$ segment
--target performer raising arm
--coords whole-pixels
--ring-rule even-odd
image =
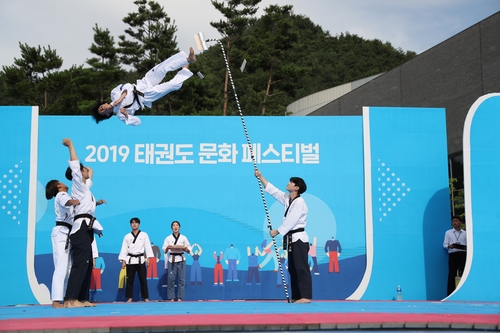
[[[307,221],[308,208],[304,200],[300,195],[305,192],[307,188],[303,179],[298,177],[291,177],[289,182],[286,187],[288,194],[278,189],[264,178],[259,170],[255,169],[255,176],[261,181],[265,191],[271,195],[279,202],[285,206],[285,213],[282,221],[282,225],[276,230],[270,230],[270,234],[273,238],[279,234],[284,235],[283,242],[283,250],[288,251],[289,268],[292,294],[292,302],[301,303],[310,303],[312,296],[312,280],[308,263],[309,241],[305,228]]]
[[[68,148],[70,157],[69,163],[70,169],[70,174],[66,176],[72,181],[72,197],[80,202],[75,207],[73,225],[70,233],[72,266],[69,277],[65,298],[65,307],[71,307],[95,306],[89,302],[89,291],[93,260],[92,255],[92,243],[94,239],[94,233],[93,229],[95,220],[94,216],[96,204],[95,199],[90,190],[92,183],[92,170],[80,164],[72,142],[69,138],[64,138],[62,144]]]

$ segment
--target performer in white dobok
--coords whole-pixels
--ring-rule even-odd
[[[129,83],[120,84],[111,91],[111,103],[104,103],[92,111],[92,116],[97,123],[110,118],[114,112],[121,121],[128,125],[136,126],[140,125],[141,121],[135,114],[137,110],[141,109],[145,106],[151,108],[153,102],[173,91],[180,89],[184,81],[191,77],[193,74],[188,68],[190,63],[197,61],[192,47],[188,55],[182,51],[170,57],[147,72],[145,76],[134,85]],[[182,68],[170,81],[162,83],[164,78],[167,73],[175,70]]]
[[[66,177],[72,181],[72,197],[80,202],[75,208],[74,212],[73,225],[70,234],[72,267],[69,276],[65,298],[65,307],[72,307],[95,306],[89,300],[89,289],[93,263],[92,252],[92,243],[94,239],[94,230],[99,229],[96,232],[102,231],[102,227],[97,222],[94,217],[95,213],[96,204],[104,203],[104,200],[96,201],[90,190],[92,183],[93,169],[83,166],[79,161],[75,149],[71,140],[67,138],[63,140],[63,145],[68,147],[70,158]]]
[[[79,204],[79,200],[72,199],[68,193],[68,187],[63,183],[56,180],[51,180],[46,185],[46,198],[49,200],[55,197],[54,206],[56,217],[56,224],[52,230],[51,236],[53,253],[54,271],[52,281],[51,294],[52,308],[60,308],[64,307],[62,303],[64,299],[66,286],[70,270],[70,262],[69,233],[71,231],[73,220],[73,207]]]

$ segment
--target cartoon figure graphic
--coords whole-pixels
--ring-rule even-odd
[[[200,245],[196,243],[192,245],[192,251],[191,253],[193,260],[191,267],[190,280],[190,285],[194,285],[197,281],[198,285],[202,285],[201,266],[199,262],[199,257],[200,257],[202,253],[202,249]]]
[[[339,265],[338,258],[342,252],[342,248],[339,241],[334,239],[332,235],[332,239],[327,241],[325,245],[325,250],[326,254],[329,258],[329,273],[334,273],[332,272],[338,273],[339,271]]]
[[[103,273],[105,269],[105,263],[103,258],[101,257],[96,257],[98,258],[94,258],[94,264],[91,277],[90,290],[98,291],[102,291],[101,282],[101,276]]]
[[[281,264],[283,270],[283,274],[285,279],[285,283],[288,288],[289,284],[289,274],[288,267],[287,263],[288,251],[283,251],[282,247],[281,246],[278,250],[279,254],[279,260]],[[278,270],[277,275],[277,283],[276,288],[281,288],[283,283],[281,275],[281,274]]]
[[[215,250],[213,256],[216,261],[216,263],[214,269],[214,286],[222,286],[224,285],[223,280],[223,270],[221,262],[224,255],[222,251],[220,253],[218,257]]]
[[[260,280],[258,262],[258,256],[255,254],[259,253],[259,250],[258,246],[255,247],[255,251],[252,253],[250,246],[247,247],[248,263],[248,276],[246,285],[250,285],[252,284],[252,280],[255,279],[256,285],[261,285]]]
[[[154,257],[150,259],[150,263],[148,267],[147,274],[147,279],[158,279],[158,272],[157,263],[160,261],[161,257],[161,251],[158,246],[154,245],[153,241],[151,244]]]
[[[104,259],[99,256],[97,244],[96,240],[94,239],[91,245],[92,245],[93,268],[92,269],[90,285],[89,290],[92,291],[102,291],[101,284],[101,275],[104,271],[105,267]]]
[[[313,238],[313,243],[310,243],[310,246],[308,254],[311,256],[313,262],[313,266],[310,266],[310,270],[314,270],[314,275],[320,275],[319,270],[317,259],[317,251],[316,253],[317,245],[317,238],[315,235]]]
[[[267,241],[265,238],[261,244],[263,251],[259,251],[258,253],[261,257],[262,256],[266,255],[263,262],[259,265],[259,269],[261,269],[272,259],[274,263],[274,271],[277,272],[279,268],[278,261],[277,257],[276,256],[274,252],[273,254],[272,247],[273,243],[271,242],[270,241],[267,245]]]
[[[234,247],[231,243],[230,247],[225,250],[224,257],[226,258],[225,262],[228,266],[228,274],[226,282],[232,281],[237,282],[239,281],[238,277],[237,266],[239,264],[240,260],[240,253],[238,249]]]

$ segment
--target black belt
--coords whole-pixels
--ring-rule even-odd
[[[287,250],[288,247],[288,252],[292,252],[292,234],[305,231],[305,229],[303,228],[297,228],[299,229],[290,230],[283,238],[283,250]]]
[[[135,85],[134,84],[134,88],[133,92],[134,98],[131,104],[122,107],[126,109],[130,107],[137,101],[140,107],[142,106],[139,100],[138,96],[144,97],[144,93],[136,89]],[[120,87],[120,91],[121,90],[124,84],[122,84],[122,86]]]
[[[92,218],[94,217],[90,214],[79,214],[74,216],[74,220],[76,220],[80,218]]]
[[[88,218],[90,219],[90,223],[87,227],[88,230],[92,230],[93,224],[95,219],[92,215],[88,214],[79,214],[75,216],[74,215],[73,221],[76,221],[77,219],[84,218]],[[71,226],[70,228],[70,232],[68,232],[68,233],[65,246],[65,250],[68,249],[70,241]],[[59,222],[56,222],[56,225],[58,225]],[[83,222],[86,223],[85,219]],[[63,223],[65,222],[61,222],[59,223]]]
[[[145,256],[143,252],[143,254],[132,254],[128,253],[127,255],[130,257],[128,261],[128,264],[130,264],[131,260],[132,257],[137,258],[139,258]],[[140,259],[139,260],[139,264],[141,264]]]
[[[173,265],[177,263],[184,262],[185,260],[184,255],[183,257],[183,253],[173,253],[169,254],[172,256],[172,263],[171,261],[172,265]],[[182,256],[182,260],[180,261],[175,261],[176,256]]]
[[[56,221],[56,226],[63,226],[67,227],[71,232],[72,226],[70,223],[60,221]]]
[[[56,226],[64,226],[68,228],[69,230],[67,236],[67,238],[65,244],[65,250],[67,250],[69,246],[70,239],[70,235],[72,227],[73,226],[69,223],[60,221],[56,221]]]
[[[74,217],[74,221],[78,220],[76,219],[85,218],[83,219],[87,218],[91,220],[90,221],[88,225],[87,223],[87,227],[89,230],[93,228],[93,225],[96,218],[90,214],[79,214],[75,216]],[[82,221],[85,223],[86,223],[86,220]]]

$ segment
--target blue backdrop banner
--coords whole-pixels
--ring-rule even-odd
[[[129,221],[133,216],[141,219],[140,229],[148,233],[155,249],[156,261],[147,273],[151,300],[166,298],[164,256],[160,250],[174,220],[181,221],[181,231],[195,247],[194,255],[188,258],[186,299],[277,299],[285,297],[278,268],[278,260],[282,261],[286,273],[286,253],[279,249],[280,259],[276,258],[268,230],[264,208],[250,153],[239,117],[144,117],[140,127],[126,127],[115,118],[97,125],[89,123],[89,117],[40,117],[37,211],[35,248],[36,276],[41,283],[51,286],[52,264],[50,233],[55,221],[53,202],[45,199],[43,193],[44,186],[50,179],[57,179],[72,187],[63,177],[69,157],[68,149],[61,144],[63,137],[71,137],[80,161],[94,170],[92,191],[97,199],[105,199],[108,203],[97,208],[96,216],[104,227],[104,237],[97,240],[100,254],[91,287],[93,300],[102,301],[123,300],[124,294],[118,255],[124,235],[131,231]],[[314,281],[315,299],[344,299],[356,289],[365,268],[362,135],[362,117],[315,118],[251,117],[246,120],[257,165],[268,180],[283,190],[291,176],[303,177],[309,187],[304,197],[309,207],[307,231],[312,241],[310,263]],[[266,195],[272,226],[279,226],[285,209],[271,197]],[[339,259],[331,262],[325,251],[326,243],[333,238],[339,241],[342,248]],[[216,256],[222,256],[223,278],[215,274]],[[237,272],[228,272],[228,259],[237,259]],[[248,274],[249,269],[257,262],[259,269]]]

